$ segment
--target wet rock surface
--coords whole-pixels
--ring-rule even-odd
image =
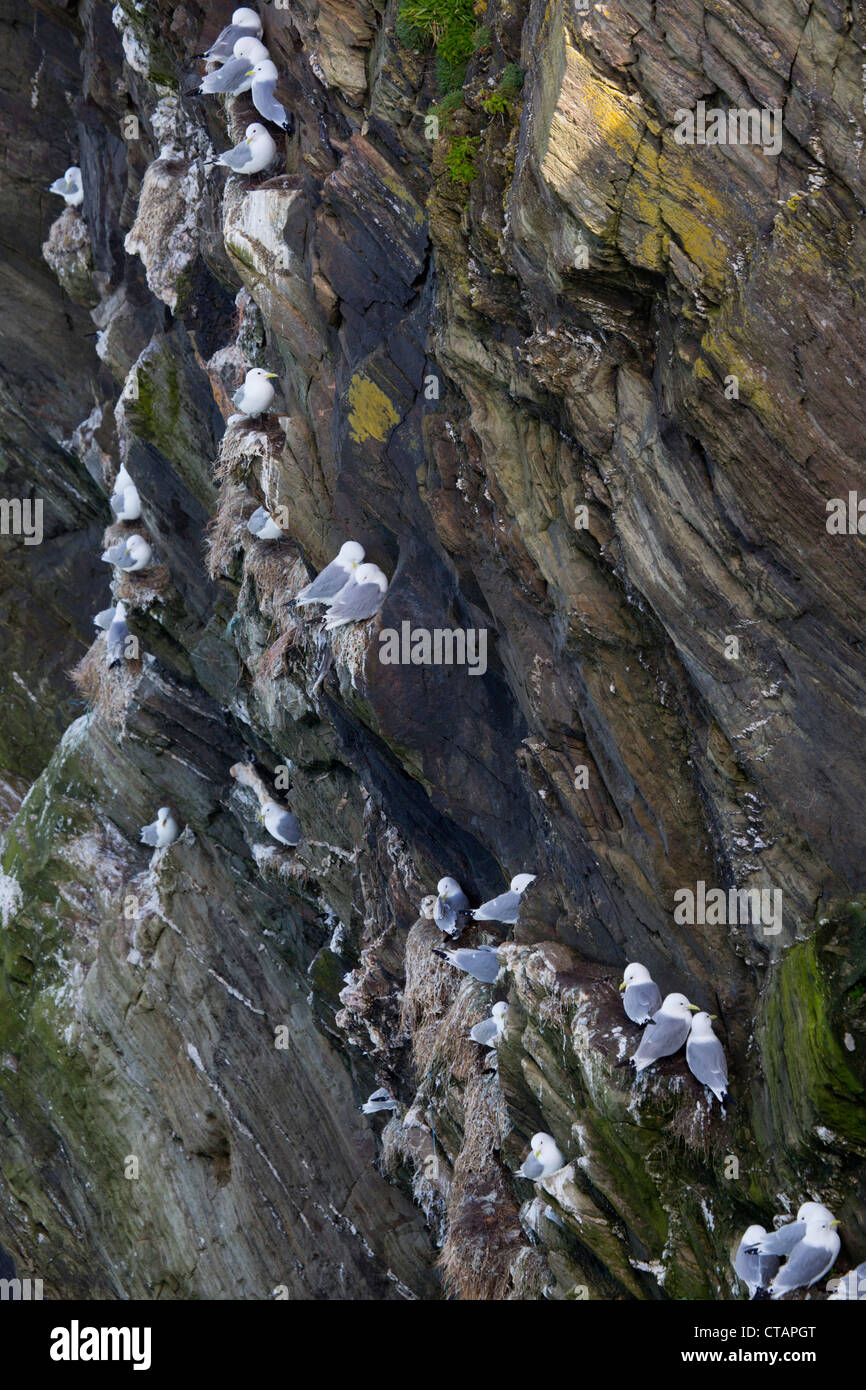
[[[2,391],[3,496],[45,499],[43,544],[0,538],[4,633],[0,785],[0,1245],[53,1296],[208,1298],[741,1298],[728,1258],[744,1227],[816,1196],[842,1218],[841,1270],[866,1256],[864,1054],[862,537],[827,532],[826,503],[856,489],[863,446],[863,21],[853,7],[615,1],[581,15],[564,4],[488,5],[460,101],[440,116],[433,57],[400,44],[394,14],[347,2],[266,10],[265,34],[298,126],[271,171],[248,180],[205,172],[205,157],[240,137],[254,107],[191,98],[191,58],[229,18],[228,8],[84,4],[2,19],[9,58],[0,124],[5,134]],[[719,1018],[737,1104],[724,1115],[676,1056],[635,1080],[622,1063],[639,1041],[617,993],[624,962],[635,959]],[[460,944],[505,943],[496,986],[477,984],[431,953],[441,935],[418,906],[445,873],[481,902],[523,869],[537,874],[513,934],[471,926]],[[293,597],[351,536],[392,581],[372,622],[327,636]],[[677,111],[698,103],[782,110],[782,149],[678,144]],[[487,668],[383,663],[379,636],[402,627],[485,631]],[[699,884],[782,893],[780,923],[679,922],[674,894]],[[109,671],[90,619],[110,598],[124,599],[141,658]],[[253,364],[277,372],[278,397],[262,421],[229,423],[232,394]],[[155,550],[151,569],[119,578],[97,558],[106,540],[140,532]],[[298,814],[305,837],[296,852],[277,846],[256,818],[265,787]],[[552,1133],[568,1164],[537,1186],[513,1176],[536,1130]],[[107,499],[122,460],[142,493],[142,520],[113,525]],[[151,862],[138,832],[168,803],[185,831]],[[508,1024],[495,1053],[467,1039],[496,998],[509,1000]],[[66,210],[44,188],[71,162],[83,167],[84,206]],[[286,540],[258,542],[245,522],[259,504],[287,509]],[[356,1107],[383,1084],[399,1109],[367,1118]],[[475,173],[452,178],[460,140]]]

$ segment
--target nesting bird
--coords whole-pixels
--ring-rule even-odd
[[[744,1234],[732,1261],[733,1267],[738,1277],[747,1287],[752,1298],[759,1289],[765,1289],[773,1279],[779,1267],[780,1261],[779,1256],[772,1254],[762,1255],[758,1247],[762,1239],[766,1238],[767,1233],[764,1227],[756,1224],[749,1227]]]
[[[274,96],[274,92],[278,79],[278,72],[274,63],[267,57],[256,62],[249,68],[248,75],[251,79],[250,90],[253,103],[259,113],[265,119],[281,127],[291,136],[294,129],[294,119]]]
[[[231,23],[222,30],[215,41],[206,52],[195,56],[210,62],[223,63],[231,58],[236,43],[245,36],[260,39],[263,31],[262,21],[256,12],[250,8],[242,7],[233,12]]]
[[[630,1060],[638,1074],[658,1060],[677,1052],[689,1035],[691,1026],[691,1012],[698,1011],[698,1006],[691,1004],[681,993],[673,993],[666,996],[661,1006],[645,1029],[637,1050]]]
[[[364,559],[365,551],[361,545],[353,541],[347,541],[341,547],[336,557],[319,574],[315,579],[298,593],[295,599],[295,604],[302,605],[321,603],[329,607],[347,584]]]
[[[649,970],[640,963],[630,963],[626,967],[620,989],[623,994],[623,1004],[627,1016],[634,1022],[645,1026],[662,1006],[662,997],[659,989],[652,979]]]
[[[265,507],[258,507],[247,522],[247,530],[259,540],[267,541],[283,539],[285,534],[272,515]]]
[[[234,404],[243,415],[252,418],[258,417],[270,407],[275,393],[271,382],[278,374],[256,367],[247,372],[243,383],[232,398]]]
[[[49,191],[63,197],[67,206],[76,207],[80,206],[83,201],[83,186],[81,170],[78,166],[70,166],[65,172],[64,176],[53,181],[49,187]]]
[[[365,1114],[372,1114],[387,1110],[396,1111],[398,1107],[396,1102],[386,1088],[380,1088],[371,1094],[366,1102],[358,1108]]]
[[[249,90],[251,85],[251,65],[269,56],[267,48],[259,39],[251,35],[246,35],[235,42],[232,56],[221,66],[206,74],[199,85],[198,92],[202,95],[239,95]]]
[[[805,1235],[808,1222],[823,1218],[833,1219],[833,1213],[823,1204],[810,1201],[802,1204],[798,1210],[796,1219],[784,1224],[772,1232],[766,1233],[750,1248],[766,1255],[787,1256]]]
[[[257,174],[270,166],[276,157],[276,145],[270,133],[259,122],[253,122],[246,127],[244,139],[212,162],[216,165],[228,168],[231,172],[247,175]],[[273,397],[273,388],[270,388],[270,395],[263,406],[255,410],[243,410],[247,414],[258,414],[268,406]],[[249,382],[251,372],[247,377],[245,385]],[[271,377],[276,374],[264,374]]]
[[[139,493],[125,465],[122,464],[115,480],[110,500],[110,507],[117,521],[131,522],[141,518],[141,502]]]
[[[500,965],[496,947],[485,945],[473,949],[465,948],[434,949],[432,953],[447,960],[458,969],[470,975],[481,983],[494,983],[499,973]]]
[[[136,533],[108,548],[100,557],[103,561],[125,572],[137,572],[149,567],[152,557],[152,549],[142,536]]]
[[[516,924],[518,919],[521,895],[535,879],[535,875],[523,873],[513,877],[508,891],[484,903],[472,911],[473,919],[481,921],[494,921],[507,924]]]
[[[177,839],[180,832],[177,822],[168,807],[163,807],[158,810],[156,822],[141,829],[141,842],[161,850],[172,844]]]
[[[492,1005],[491,1016],[477,1024],[471,1029],[469,1035],[472,1040],[487,1048],[495,1048],[504,1032],[508,1009],[508,1004],[503,1000]]]
[[[365,621],[374,616],[381,606],[388,588],[388,579],[376,564],[364,563],[357,567],[348,581],[331,603],[324,626],[327,631],[351,622]]]
[[[723,1106],[729,1098],[727,1090],[728,1078],[726,1057],[721,1043],[713,1032],[712,1023],[715,1017],[705,1012],[694,1013],[686,1046],[686,1061],[692,1073],[698,1081],[712,1092]]]
[[[300,823],[295,815],[281,806],[272,798],[268,798],[262,804],[258,817],[272,838],[290,848],[296,847],[302,837]]]
[[[560,1170],[565,1164],[565,1160],[552,1136],[541,1131],[532,1137],[529,1154],[515,1175],[537,1182]]]
[[[109,668],[119,663],[126,655],[126,644],[130,635],[126,620],[126,606],[119,601],[116,606],[98,613],[94,618],[95,625],[106,632],[106,661]]]
[[[828,1212],[821,1212],[807,1219],[805,1235],[793,1248],[784,1263],[768,1286],[769,1295],[774,1300],[799,1288],[809,1288],[828,1273],[837,1258],[841,1244],[837,1228],[840,1222]]]
[[[438,881],[433,918],[436,924],[444,933],[453,936],[459,935],[462,928],[459,919],[459,914],[469,909],[469,901],[457,881],[450,877],[444,877]]]

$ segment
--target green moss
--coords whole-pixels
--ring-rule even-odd
[[[476,29],[472,0],[402,0],[396,23],[397,38],[405,47],[422,49],[435,48],[437,81],[441,92],[446,94],[463,86],[468,61],[473,52]]]
[[[504,68],[498,85],[498,90],[507,97],[514,97],[522,90],[524,79],[523,69],[517,64],[511,63]]]

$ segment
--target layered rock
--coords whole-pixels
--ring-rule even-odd
[[[206,175],[205,160],[254,118],[248,96],[221,106],[189,98],[191,56],[229,14],[127,6],[37,11],[43,67],[29,38],[10,30],[19,87],[11,108],[41,131],[74,104],[78,147],[43,146],[17,181],[44,184],[71,161],[82,164],[86,201],[52,221],[23,199],[3,211],[20,236],[6,291],[16,305],[2,429],[17,487],[40,480],[51,542],[3,555],[3,573],[33,589],[6,614],[34,723],[13,691],[2,744],[9,817],[74,712],[64,680],[109,582],[96,571],[107,494],[122,458],[145,500],[139,531],[153,544],[157,567],[116,583],[144,655],[126,674],[104,670],[101,637],[78,672],[87,701],[10,825],[3,857],[1,1244],[56,1293],[122,1297],[405,1297],[706,1298],[737,1294],[727,1257],[743,1226],[814,1194],[835,1205],[852,1265],[863,1257],[863,890],[859,537],[827,533],[825,503],[852,490],[862,430],[860,324],[851,292],[862,264],[862,22],[844,7],[642,4],[508,6],[493,0],[458,100],[438,100],[432,55],[400,45],[393,13],[345,3],[266,11],[266,36],[300,130],[265,176]],[[537,873],[496,988],[511,1007],[496,1066],[466,1035],[495,996],[429,954],[439,935],[417,906],[445,872],[479,901],[523,868]],[[721,1017],[737,1105],[724,1119],[676,1058],[635,1084],[620,1065],[638,1038],[622,1015],[615,985],[628,958]],[[329,639],[292,597],[350,535],[392,579],[381,615]],[[488,670],[382,663],[379,634],[402,625],[486,631]],[[678,113],[697,104],[783,111],[781,150],[677,143]],[[682,923],[674,894],[698,883],[782,893],[781,923]],[[277,371],[281,395],[265,421],[225,426],[233,390],[251,364]],[[257,785],[289,798],[306,835],[296,855],[268,844],[254,821]],[[549,1130],[570,1162],[536,1191],[513,1175],[532,1132]],[[149,869],[137,830],[170,800],[188,829]],[[286,541],[256,542],[244,522],[259,503],[288,509]],[[379,1083],[399,1099],[382,1139],[354,1107]]]

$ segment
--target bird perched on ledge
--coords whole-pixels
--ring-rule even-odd
[[[236,42],[245,37],[260,39],[263,31],[262,21],[255,11],[243,6],[233,12],[231,23],[222,30],[215,41],[205,53],[195,55],[196,58],[212,62],[224,63],[232,56]]]
[[[662,1005],[662,998],[659,988],[653,981],[647,968],[639,963],[630,963],[626,967],[620,989],[624,994],[623,1002],[626,1014],[633,1021],[642,1025],[648,1024]]]
[[[49,187],[49,191],[63,197],[67,206],[76,207],[80,206],[83,201],[83,187],[81,169],[77,166],[70,166],[65,172],[64,176],[53,181]]]
[[[267,411],[273,400],[275,392],[270,380],[276,379],[276,374],[257,367],[248,371],[243,383],[232,398],[233,403],[244,416],[255,418]]]
[[[270,134],[261,123],[255,122],[247,126],[244,139],[209,164],[209,168],[222,166],[237,174],[252,175],[263,171],[272,164],[276,156],[276,145]],[[273,397],[273,387],[271,393],[268,405]]]

